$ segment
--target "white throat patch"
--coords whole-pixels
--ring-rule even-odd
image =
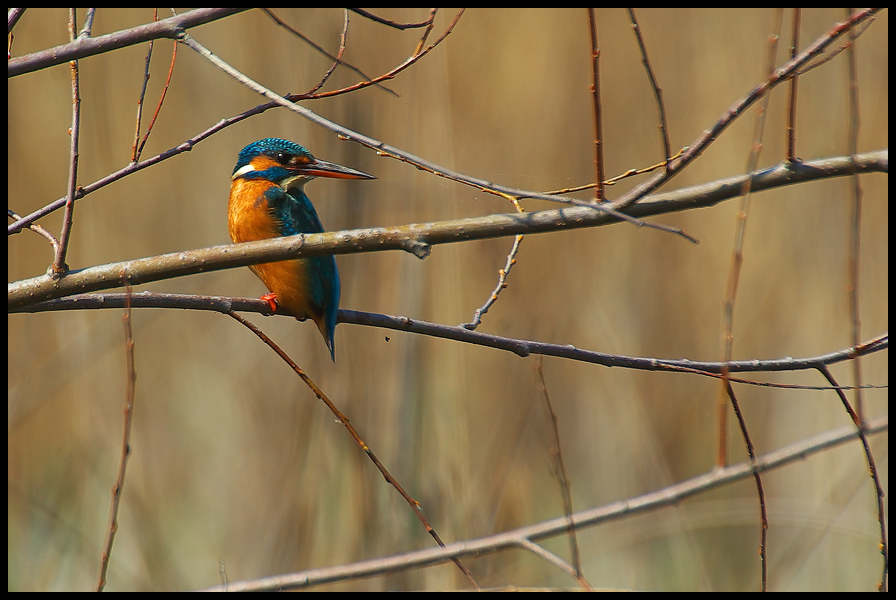
[[[252,172],[256,170],[254,166],[250,163],[245,165],[232,174],[232,181],[248,173]]]

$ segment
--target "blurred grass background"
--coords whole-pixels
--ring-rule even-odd
[[[138,378],[132,449],[107,590],[186,590],[220,583],[219,559],[233,581],[377,557],[433,545],[412,512],[299,379],[248,331],[219,314],[139,309],[133,316]],[[392,331],[345,325],[337,327],[334,366],[314,325],[252,315],[343,409],[384,463],[418,501],[444,541],[477,537],[563,514],[561,498],[551,467],[551,436],[533,358]],[[466,12],[454,33],[431,54],[388,84],[400,97],[374,89],[304,104],[329,119],[460,172],[524,189],[549,190],[590,182],[594,177],[588,28],[585,10],[475,10]],[[120,447],[126,370],[120,310],[8,316],[8,590],[80,590],[95,587]],[[504,292],[479,330],[627,355],[720,360],[722,311],[738,201],[713,208],[659,218],[701,239],[696,247],[672,235],[625,225],[526,237]],[[376,182],[317,181],[307,188],[327,229],[337,230],[513,212],[507,201],[421,172],[340,139],[280,108],[231,126],[184,154],[108,186],[78,202],[68,262],[74,268],[227,243],[226,205],[236,153],[249,142],[268,136],[292,138],[322,158],[376,174]],[[548,357],[543,369],[557,415],[575,510],[646,493],[713,468],[718,384],[702,377],[610,369]],[[846,286],[851,182],[839,178],[754,195],[735,317],[735,359],[815,356],[851,344]],[[584,574],[595,587],[659,590],[757,590],[759,514],[752,480],[665,509],[579,532]],[[769,584],[773,590],[872,590],[881,570],[874,493],[858,443],[764,476],[769,512]],[[666,102],[673,148],[687,145],[762,79],[774,10],[648,10],[637,13]],[[339,256],[344,307],[450,324],[466,323],[489,296],[513,239],[438,246],[424,262],[402,252]],[[66,194],[71,113],[69,67],[63,64],[8,81],[8,192],[10,208],[23,215]],[[607,173],[612,174],[662,161],[655,104],[624,9],[600,9],[598,14]],[[93,182],[129,162],[146,49],[144,44],[80,61],[82,104],[79,184]],[[249,76],[281,94],[302,92],[316,84],[331,63],[258,10],[192,29],[189,34]],[[263,103],[261,99],[181,46],[168,95],[143,157],[163,152],[221,120]],[[759,453],[850,422],[834,393],[739,386],[737,391]],[[849,129],[846,53],[799,79],[798,155],[805,159],[847,154]],[[864,176],[860,293],[863,338],[888,330],[888,188],[886,175]],[[883,11],[858,42],[861,152],[888,147],[888,11]],[[411,55],[420,31],[397,32],[352,14],[345,60],[373,77]],[[573,586],[576,582],[527,552],[513,551],[465,561],[481,586]],[[752,109],[670,185],[676,188],[743,173],[751,143]],[[154,283],[136,290],[257,297],[266,290],[243,268]],[[14,30],[14,57],[68,42],[66,10],[29,9]],[[450,563],[325,589],[451,589],[467,583]],[[339,9],[278,9],[279,16],[335,54],[344,17]],[[27,231],[8,241],[8,280],[42,275],[53,258],[44,239]],[[771,100],[761,167],[779,163],[785,154],[786,90],[781,85]],[[144,115],[152,114],[167,73],[173,41],[156,41]],[[149,9],[98,10],[94,36],[148,22]],[[803,47],[845,17],[842,8],[803,10]],[[888,384],[888,351],[862,361],[867,383]],[[888,389],[865,391],[868,416],[887,414]],[[872,447],[888,492],[888,435],[874,437]],[[768,375],[772,381],[824,386],[817,373]],[[728,432],[732,462],[746,457],[733,417]],[[398,21],[424,20],[426,9],[378,11]],[[347,69],[338,69],[326,90],[358,81]],[[841,384],[852,383],[850,364],[833,367]],[[568,557],[568,542],[560,537],[545,546]],[[58,233],[62,210],[40,221]],[[438,16],[437,36],[455,14],[446,9]],[[790,34],[783,34],[777,64],[783,64]],[[528,200],[528,210],[552,207]],[[608,191],[612,199],[632,183]]]

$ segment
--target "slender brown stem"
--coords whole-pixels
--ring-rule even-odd
[[[735,413],[750,460],[753,470],[752,472],[757,490],[760,512],[760,548],[759,552],[761,572],[761,591],[767,591],[768,568],[767,547],[768,516],[763,484],[760,473],[754,446],[749,435],[744,416],[741,411],[739,403],[729,381],[725,381],[727,394]]]
[[[662,90],[658,83],[650,63],[640,27],[636,18],[635,12],[633,8],[628,8],[629,13],[633,31],[634,31],[641,55],[643,64],[649,78],[654,95],[658,105],[660,121],[660,131],[662,139],[664,152],[664,166],[668,167],[668,162],[671,156],[671,147],[668,130],[665,107],[662,94]]]
[[[861,325],[859,305],[859,292],[862,204],[862,189],[858,175],[854,174],[850,179],[852,198],[850,220],[850,238],[848,262],[848,282],[847,286],[851,325],[851,336],[853,340],[859,340],[861,335]],[[848,151],[851,158],[857,155],[859,128],[858,66],[855,48],[855,30],[851,28],[849,34],[850,43],[847,50],[848,63],[849,125]],[[855,390],[855,405],[860,421],[864,421],[864,405],[861,390]],[[862,378],[860,360],[853,361],[854,383],[860,386]]]
[[[886,508],[884,504],[885,494],[866,432],[867,424],[852,406],[843,390],[839,389],[839,385],[827,365],[820,365],[818,369],[823,376],[833,387],[846,411],[850,417],[857,430],[858,436],[861,442],[871,477],[875,488],[877,503],[877,513],[880,535],[880,549],[883,560],[883,570],[878,586],[879,591],[887,591],[888,585],[888,543],[886,529]],[[857,361],[859,357],[855,357],[853,362]]]
[[[791,163],[797,160],[795,147],[796,141],[797,91],[797,86],[799,74],[797,73],[790,79],[790,94],[788,104],[787,139],[787,158]],[[790,59],[793,60],[797,54],[799,46],[799,42],[801,19],[801,10],[798,6],[793,9],[793,19],[791,36]]]
[[[104,548],[101,557],[101,563],[97,586],[97,591],[103,591],[107,582],[106,578],[111,557],[114,540],[119,528],[118,515],[126,474],[128,461],[131,453],[130,440],[132,425],[135,399],[136,379],[133,333],[132,328],[130,298],[130,288],[126,281],[126,275],[122,273],[122,279],[126,287],[125,308],[123,316],[125,339],[126,363],[127,380],[121,453],[117,477],[112,489],[112,497],[109,521]]]
[[[602,125],[602,119],[600,99],[600,91],[599,60],[600,54],[595,13],[595,8],[588,8],[588,14],[591,49],[592,82],[591,89],[594,114],[594,133],[596,186],[596,201],[601,202],[606,201],[605,192],[603,182],[605,177],[604,173]]]
[[[178,44],[174,43],[172,50],[172,54],[168,72],[162,92],[153,115],[137,151],[136,160],[140,157],[156,122],[168,92],[170,85],[176,60]]]
[[[66,259],[72,226],[78,176],[80,121],[80,95],[79,72],[77,60],[72,60],[70,64],[72,95],[72,122],[70,134],[70,156],[69,173],[62,230],[54,262],[51,268],[52,275],[57,278],[65,275],[69,270]],[[76,36],[76,24],[77,12],[73,7],[70,11],[69,29],[70,39],[74,40]]]
[[[561,447],[558,419],[552,405],[544,374],[543,364],[544,360],[542,356],[538,356],[536,360],[536,369],[539,381],[539,387],[544,397],[545,403],[550,419],[554,448],[552,448],[553,460],[563,503],[564,512],[569,523],[569,537],[570,549],[575,576],[586,589],[593,591],[591,586],[582,573],[580,554],[576,531],[572,520],[573,510],[570,482],[565,467]]]
[[[142,84],[137,103],[137,113],[135,121],[135,131],[132,151],[131,162],[136,162],[139,157],[140,135],[144,102],[150,76],[151,59],[154,47],[154,40],[149,40],[147,51],[144,63],[144,70]],[[154,7],[153,14],[153,22],[158,22],[158,10]]]
[[[741,200],[740,209],[737,214],[731,263],[729,268],[724,307],[724,358],[726,362],[732,360],[734,339],[734,313],[740,276],[744,259],[744,252],[746,229],[751,205],[752,181],[745,178],[740,189]],[[747,172],[753,172],[757,167],[763,144],[764,126],[771,94],[766,94],[756,109],[752,142],[748,156]],[[727,368],[722,373],[723,382],[718,401],[718,435],[717,466],[724,466],[727,461],[727,410],[725,398],[728,393]],[[766,72],[770,74],[774,71],[775,60],[783,12],[779,8],[773,35],[770,37],[766,58]]]

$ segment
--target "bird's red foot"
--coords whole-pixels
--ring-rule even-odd
[[[271,309],[271,312],[276,312],[278,304],[277,297],[275,293],[271,292],[260,297],[260,299],[266,301],[269,305]]]

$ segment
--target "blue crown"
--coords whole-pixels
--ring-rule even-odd
[[[312,154],[305,148],[295,143],[288,140],[277,138],[265,138],[248,145],[240,151],[237,163],[232,173],[249,164],[254,157],[262,155],[274,157],[280,153],[291,155],[304,156],[310,159],[314,158]]]

